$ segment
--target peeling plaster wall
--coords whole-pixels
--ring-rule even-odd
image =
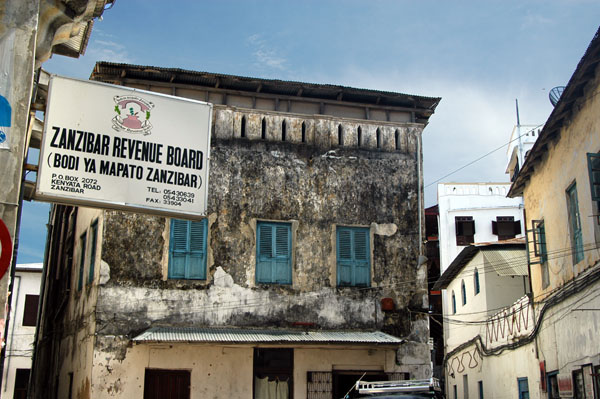
[[[251,397],[253,382],[253,347],[249,345],[230,346],[193,344],[151,344],[135,345],[127,347],[125,342],[114,336],[104,336],[98,338],[94,361],[95,365],[91,387],[93,398],[137,398],[143,396],[145,368],[189,370],[191,379],[191,398],[244,398]],[[385,372],[396,372],[398,367],[394,364],[394,350],[387,348],[367,349],[363,347],[346,346],[337,348],[322,348],[308,346],[294,348],[294,371],[293,376],[294,398],[307,398],[307,372],[311,371],[358,370],[371,370]],[[123,347],[122,356],[115,356],[113,351],[115,346]],[[232,370],[237,370],[234,376]]]
[[[315,322],[314,328],[382,330],[416,343],[410,357],[429,367],[428,330],[425,316],[406,311],[407,306],[420,309],[427,308],[425,269],[416,267],[418,251],[418,191],[416,144],[423,125],[378,123],[315,116],[302,118],[274,113],[247,111],[219,107],[215,109],[209,176],[207,281],[167,279],[169,219],[114,211],[104,211],[102,262],[102,280],[97,309],[98,330],[104,334],[130,337],[153,325],[197,326],[204,325],[222,326],[291,327],[296,322]],[[255,284],[256,223],[260,220],[292,222],[293,236],[292,285]],[[368,226],[371,232],[371,289],[336,288],[336,268],[335,231],[337,225]],[[384,297],[393,297],[397,311],[381,312],[380,300]],[[262,117],[266,120],[266,140],[261,140]],[[241,118],[245,120],[245,137],[241,137]],[[285,142],[282,135],[282,122],[286,120]],[[338,142],[340,128],[342,132],[342,146]],[[358,148],[359,126],[362,144]]]

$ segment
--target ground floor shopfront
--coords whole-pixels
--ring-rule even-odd
[[[228,342],[211,342],[215,338],[198,335],[175,340],[170,336],[163,335],[159,340],[156,335],[131,340],[125,351],[115,351],[116,346],[107,345],[109,337],[102,337],[95,346],[89,367],[84,367],[80,370],[70,370],[66,363],[62,370],[59,397],[75,397],[80,390],[72,386],[72,380],[83,381],[84,390],[93,398],[145,398],[149,399],[170,397],[185,398],[244,398],[251,399],[274,398],[278,399],[295,398],[308,398],[315,399],[344,397],[359,378],[374,380],[410,378],[410,367],[397,364],[396,353],[403,340],[381,333],[366,333],[380,335],[369,342],[358,339],[345,339],[351,336],[346,333],[344,340],[326,339],[320,342],[305,340],[274,342],[278,339],[271,334],[269,343],[261,336],[256,336],[254,342],[243,342],[235,337]],[[86,376],[73,374],[85,372]]]

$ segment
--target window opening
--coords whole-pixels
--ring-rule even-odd
[[[484,399],[483,382],[484,381],[478,381],[478,398],[480,399]]]
[[[395,133],[395,149],[398,150],[400,149],[400,135],[399,130],[396,130]]]
[[[461,291],[462,301],[462,305],[465,306],[467,302],[466,289],[465,283],[463,279],[461,282]]]
[[[518,383],[519,399],[529,399],[529,394],[528,381],[527,377],[523,378],[518,378]]]
[[[243,139],[244,138],[246,137],[246,116],[244,115],[241,120],[241,124],[240,135]]]
[[[39,302],[39,295],[33,295],[27,294],[25,297],[25,301],[24,308],[22,324],[24,326],[35,327],[37,322],[37,317]]]
[[[281,398],[293,398],[293,349],[285,348],[254,348],[253,366],[254,368],[254,385],[253,394],[254,399]]]
[[[452,314],[456,314],[456,300],[454,291],[452,291],[452,297],[451,301],[452,309]]]
[[[567,205],[568,209],[571,244],[573,257],[573,263],[576,264],[583,260],[584,256],[583,247],[582,230],[580,220],[580,216],[578,204],[577,187],[575,182],[567,190]]]
[[[286,142],[286,122],[284,119],[282,122],[282,141]]]
[[[291,224],[285,223],[257,222],[256,283],[277,284],[292,284],[291,263],[292,243]]]
[[[455,216],[456,238],[456,242],[458,246],[465,246],[470,244],[474,242],[475,226],[472,216]]]
[[[516,235],[521,234],[521,228],[520,221],[515,221],[513,216],[500,216],[496,218],[496,221],[492,221],[492,233],[498,236],[498,240],[505,240],[515,238]]]
[[[84,274],[85,260],[86,244],[87,240],[86,237],[86,233],[83,233],[80,237],[80,258],[79,267],[78,285],[77,287],[80,291],[83,287]]]
[[[306,142],[306,125],[304,121],[302,124],[302,130],[301,132],[302,136],[301,140],[303,144],[304,143]]]
[[[146,369],[144,379],[144,399],[158,399],[169,398],[190,399],[190,370],[184,370],[150,369]]]
[[[474,270],[474,290],[476,296],[480,291],[480,285],[478,269],[476,267]]]
[[[264,140],[266,139],[266,132],[267,128],[266,126],[266,122],[265,118],[262,118],[261,125],[261,139]]]
[[[541,270],[542,288],[545,289],[549,284],[549,273],[548,266],[547,262],[548,258],[546,246],[545,225],[543,220],[532,220],[533,233],[534,249],[534,255],[539,258],[539,262],[541,266]]]
[[[467,399],[469,398],[468,379],[468,375],[464,374],[466,375],[463,375],[463,399]]]
[[[600,224],[600,153],[588,153],[587,156],[588,160],[588,164],[590,184],[590,188],[592,201],[596,201],[596,221]]]
[[[338,286],[358,286],[365,287],[370,286],[370,235],[369,228],[351,227],[337,227],[337,282]]]
[[[94,278],[95,269],[96,253],[97,242],[98,230],[98,221],[97,219],[91,224],[90,239],[90,263],[88,275],[88,283],[92,283]]]
[[[339,124],[338,127],[338,145],[342,146],[344,145],[343,134],[343,129],[341,124]]]
[[[173,279],[195,279],[202,280],[206,279],[207,226],[207,218],[200,221],[192,221],[176,219],[171,219],[168,278]]]
[[[376,145],[377,149],[381,149],[381,132],[379,128],[377,128],[376,133]]]
[[[357,130],[357,146],[360,147],[362,146],[362,130],[360,126],[359,126]]]

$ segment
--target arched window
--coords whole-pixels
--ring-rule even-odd
[[[466,292],[466,287],[463,279],[461,282],[461,288],[462,304],[463,306],[466,305],[467,301]]]
[[[261,127],[261,139],[265,140],[266,138],[266,122],[265,118],[262,118]]]
[[[244,138],[246,137],[246,116],[243,116],[241,120],[241,124],[240,135],[243,139]]]
[[[342,146],[344,145],[343,134],[343,129],[341,124],[339,124],[338,127],[338,145]]]
[[[399,130],[396,130],[395,133],[395,148],[396,150],[400,150],[400,134]]]
[[[305,122],[303,122],[301,132],[302,136],[301,140],[303,144],[304,143],[306,142],[306,126]]]
[[[282,125],[282,141],[286,141],[286,122],[287,121],[283,120]]]
[[[376,145],[377,149],[381,149],[381,130],[378,128],[376,131]]]
[[[360,126],[359,126],[357,130],[357,146],[360,147],[362,146],[362,130]]]
[[[456,300],[454,291],[452,291],[452,295],[451,299],[452,305],[452,314],[456,314]]]
[[[474,270],[474,290],[476,296],[480,291],[480,286],[478,269],[476,267]]]

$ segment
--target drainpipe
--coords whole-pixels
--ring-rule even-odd
[[[421,162],[422,164],[421,153],[421,132],[417,136],[417,169],[418,181],[417,185],[418,207],[418,226],[419,230],[418,239],[419,239],[418,246],[418,251],[419,257],[423,255],[422,248],[423,244],[422,231],[423,230],[422,223],[422,215],[424,211],[422,201],[421,194],[423,186],[422,183]]]

